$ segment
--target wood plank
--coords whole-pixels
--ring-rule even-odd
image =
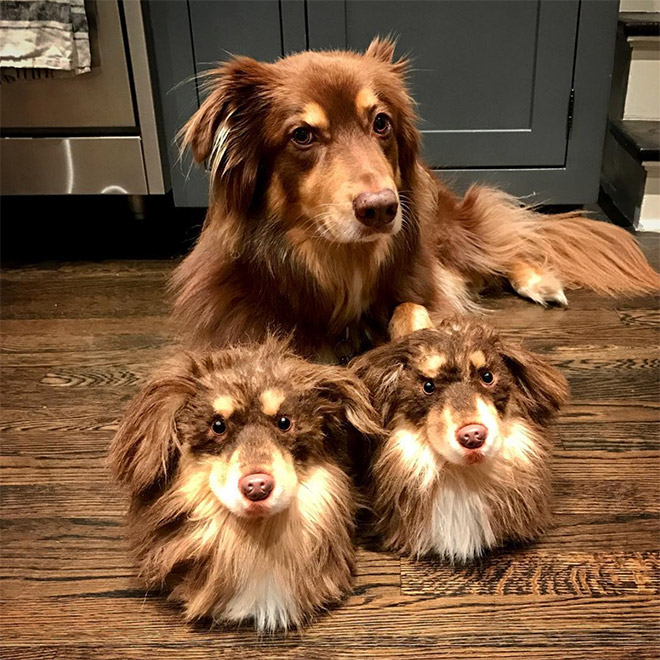
[[[516,646],[524,645],[563,648],[586,648],[608,645],[613,647],[652,646],[657,642],[658,599],[647,596],[588,597],[556,596],[519,596],[513,601],[507,596],[466,596],[447,599],[441,598],[405,597],[399,594],[375,595],[353,595],[340,607],[332,610],[298,633],[276,633],[268,638],[270,649],[303,644],[312,658],[318,649],[429,647],[435,645],[463,647]],[[260,637],[247,626],[209,630],[208,624],[183,625],[177,609],[166,605],[162,597],[134,591],[79,598],[19,599],[0,602],[0,621],[5,635],[17,645],[69,643],[75,630],[75,642],[108,645],[125,643],[126,639],[139,639],[142,643],[159,642],[197,644],[201,636],[211,634],[218,647],[230,648]]]
[[[262,657],[268,660],[310,660],[309,652],[302,648],[274,649],[267,638],[261,641],[247,642],[229,649],[223,648],[211,640],[202,637],[193,645],[179,645],[166,642],[151,645],[139,643],[128,646],[109,645],[103,646],[91,644],[82,645],[74,644],[55,646],[42,645],[29,647],[7,644],[0,651],[0,660],[52,660],[57,657],[72,660],[142,660],[146,658],[158,658],[162,660],[208,660],[212,658],[220,660],[233,660],[237,658]],[[658,660],[657,650],[651,647],[631,646],[621,648],[603,647],[589,647],[577,649],[530,646],[523,648],[510,646],[465,648],[455,647],[449,648],[434,645],[426,647],[403,648],[380,645],[377,649],[360,646],[348,646],[344,648],[316,648],[313,657],[317,660],[437,660],[529,660],[535,658],[547,660]]]
[[[174,267],[179,263],[181,259],[124,259],[120,260],[44,262],[26,266],[3,267],[0,271],[0,276],[3,281],[13,282],[42,281],[56,277],[61,280],[68,279],[76,282],[82,279],[108,278],[133,280],[142,279],[162,280],[168,277]]]
[[[660,419],[660,402],[642,402],[638,404],[626,402],[625,405],[615,399],[593,402],[581,402],[571,401],[562,411],[559,421],[560,425],[564,423],[605,423],[609,421],[617,423],[634,423],[639,420],[645,423],[654,423]]]
[[[588,353],[592,346],[620,346],[646,348],[657,346],[660,334],[656,328],[632,328],[621,325],[617,312],[613,310],[554,309],[547,310],[537,307],[527,306],[516,310],[500,310],[487,317],[496,323],[504,336],[529,348],[542,353],[557,345],[563,346],[570,345]]]
[[[632,310],[618,310],[619,317],[623,325],[628,326],[651,328],[656,328],[660,327],[660,311],[656,310],[642,310],[634,309]]]
[[[172,342],[173,332],[168,318],[157,316],[139,316],[141,317],[79,320],[63,319],[39,320],[5,320],[0,323],[3,339],[0,349],[0,363],[5,367],[25,367],[29,366],[50,368],[67,367],[105,366],[130,362],[156,365]]]
[[[614,552],[618,551],[635,552],[645,552],[652,549],[657,549],[659,542],[660,516],[653,513],[636,512],[624,514],[618,513],[595,516],[588,514],[570,514],[564,513],[556,515],[553,525],[539,542],[539,547],[549,550],[565,552],[577,551],[584,552],[596,551],[601,552]]]
[[[654,450],[660,449],[660,421],[655,420],[650,422],[610,422],[572,423],[561,419],[558,426],[558,436],[564,449],[573,451],[578,450],[589,451],[594,450],[616,452]]]
[[[20,435],[13,434],[8,441],[4,441],[0,458],[0,483],[5,486],[35,484],[61,486],[77,483],[81,496],[88,490],[96,491],[100,484],[110,484],[110,477],[105,465],[105,457],[112,433],[103,432],[104,443],[95,445],[80,439],[72,442],[71,446],[49,449],[49,437],[46,433],[40,442],[29,446],[22,446]],[[578,491],[587,482],[592,489],[607,481],[609,487],[614,483],[635,484],[640,491],[648,487],[652,499],[660,470],[660,454],[656,451],[628,451],[621,455],[616,453],[592,451],[587,458],[582,452],[558,450],[554,453],[553,468],[557,481],[564,490],[575,489],[574,501],[583,501]],[[637,507],[649,498],[634,490],[632,505]],[[85,480],[81,480],[81,469],[84,469]]]
[[[413,596],[442,596],[447,597],[469,595],[532,595],[536,596],[567,595],[588,597],[644,594],[657,595],[660,591],[660,556],[658,552],[631,553],[565,553],[561,555],[535,550],[527,551],[493,553],[467,566],[452,566],[446,562],[430,559],[415,561],[403,557],[401,565],[402,594]]]
[[[166,296],[165,281],[162,277],[158,281],[136,280],[129,283],[108,277],[91,280],[82,280],[73,288],[70,280],[52,280],[28,282],[3,282],[3,291],[6,301],[3,305],[4,319],[47,319],[70,318],[84,319],[120,316],[124,317],[148,315],[157,316],[168,310],[163,300]]]

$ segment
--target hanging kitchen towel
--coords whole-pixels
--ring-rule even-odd
[[[0,0],[0,67],[2,71],[2,81],[7,82],[20,78],[30,78],[51,77],[55,75],[75,75],[91,71],[91,60],[87,17],[83,0]]]

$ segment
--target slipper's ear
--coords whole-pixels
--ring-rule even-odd
[[[366,435],[374,435],[381,432],[377,419],[378,415],[371,405],[368,392],[363,382],[352,372],[344,367],[325,366],[319,369],[319,379],[316,387],[322,393],[324,417],[333,425],[340,425],[347,423],[360,433]]]
[[[133,400],[113,439],[108,456],[108,464],[118,482],[127,486],[134,495],[143,494],[159,484],[166,483],[177,463],[181,445],[176,422],[177,415],[188,399],[194,393],[193,384],[179,373],[164,371],[152,379],[142,391]]]
[[[569,387],[567,381],[560,371],[535,354],[523,349],[504,344],[501,351],[501,355],[517,383],[518,389],[515,396],[518,404],[528,417],[541,425],[551,420],[568,398],[569,394]]]
[[[426,308],[420,305],[412,303],[404,303],[397,306],[392,316],[389,326],[389,336],[392,341],[399,339],[415,331],[434,327],[428,312]]]
[[[361,380],[368,390],[372,404],[379,416],[379,421],[383,428],[387,426],[396,407],[399,394],[399,383],[409,358],[407,349],[390,343],[371,350],[350,362],[349,367]]]

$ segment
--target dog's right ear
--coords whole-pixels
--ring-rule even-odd
[[[396,307],[393,314],[388,328],[390,339],[394,341],[403,337],[415,331],[434,327],[433,323],[426,308],[420,305],[412,303],[402,303]]]
[[[127,486],[134,495],[142,494],[158,484],[166,481],[174,466],[180,450],[180,443],[177,432],[176,421],[177,414],[192,393],[192,384],[177,376],[163,375],[152,380],[146,387],[132,402],[114,438],[109,451],[108,464],[117,481]]]
[[[182,149],[190,148],[197,163],[206,162],[211,177],[213,194],[225,204],[227,213],[244,213],[251,203],[255,190],[261,151],[263,147],[261,140],[268,103],[268,91],[271,81],[271,65],[246,57],[237,57],[207,74],[207,82],[203,87],[210,90],[208,95],[197,111],[180,131],[179,136]]]

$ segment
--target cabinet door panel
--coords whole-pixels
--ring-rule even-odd
[[[282,39],[280,25],[280,13],[278,0],[255,0],[248,2],[241,0],[189,0],[190,15],[196,68],[198,73],[209,68],[217,62],[227,60],[231,54],[249,56],[262,60],[273,60],[282,55]]]
[[[561,166],[565,163],[567,139],[566,121],[573,73],[573,63],[579,0],[502,0],[440,1],[412,0],[405,2],[392,0],[309,0],[309,47],[318,48],[333,46],[363,50],[376,34],[399,36],[397,52],[412,56],[411,90],[419,104],[426,160],[435,168],[542,166]],[[337,31],[345,25],[343,42]]]

